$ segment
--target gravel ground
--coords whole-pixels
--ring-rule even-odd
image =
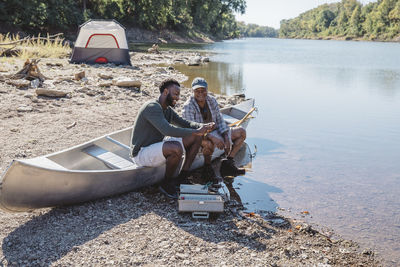
[[[0,211],[1,264],[5,266],[69,266],[73,265],[112,266],[118,265],[171,266],[193,265],[200,266],[382,266],[372,251],[363,251],[352,241],[339,239],[333,240],[314,230],[311,226],[285,218],[273,213],[264,216],[244,213],[241,204],[234,200],[227,203],[223,214],[208,220],[193,220],[189,214],[178,214],[176,201],[168,200],[153,188],[147,188],[140,191],[78,205],[37,210],[27,213],[8,213]],[[48,78],[44,87],[69,92],[66,98],[37,97],[34,88],[18,88],[7,83],[6,75],[14,73],[22,67],[23,60],[0,61],[0,173],[4,172],[13,159],[34,157],[57,151],[132,125],[138,109],[142,103],[159,95],[157,86],[164,78],[171,77],[183,82],[187,77],[170,67],[157,67],[157,62],[169,65],[178,62],[188,63],[197,57],[196,53],[169,51],[159,55],[138,53],[132,54],[132,67],[73,65],[65,59],[42,59],[39,64],[40,71]],[[122,77],[127,77],[142,81],[141,89],[114,86],[110,81]],[[239,99],[217,96],[221,106],[236,103]],[[191,89],[183,88],[180,105],[187,99]],[[86,79],[76,81],[74,75],[85,70]]]

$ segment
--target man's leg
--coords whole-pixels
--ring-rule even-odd
[[[201,144],[203,154],[205,162],[203,163],[207,164],[211,164],[212,155],[214,151],[214,145],[211,140],[205,139],[204,139]]]
[[[232,148],[232,149],[229,154],[228,157],[234,158],[237,153],[240,149],[246,138],[246,130],[243,128],[241,127],[231,128],[231,139],[233,143]]]
[[[214,184],[218,184],[219,182],[211,165],[212,155],[214,151],[215,147],[214,143],[209,139],[208,138],[202,141],[202,150],[204,158],[204,166],[202,172],[202,178],[208,181],[214,182],[212,183]]]
[[[224,177],[229,176],[234,176],[243,175],[245,174],[245,170],[241,168],[237,168],[233,159],[241,147],[244,142],[246,138],[246,132],[243,128],[239,127],[231,129],[231,139],[233,143],[232,148],[226,160],[221,161],[221,167],[220,171],[222,176]]]
[[[181,159],[182,159],[183,151],[182,147],[180,143],[176,141],[165,141],[163,145],[162,152],[163,150],[163,154],[166,159],[166,166],[165,179],[167,180],[171,180],[176,170],[177,169]]]
[[[185,161],[182,168],[182,171],[189,171],[190,167],[194,160],[198,152],[202,142],[202,137],[200,136],[195,135],[191,135],[182,138],[183,144],[185,148],[186,153],[185,157]]]
[[[175,172],[179,165],[181,158],[182,160],[183,151],[182,147],[180,143],[176,141],[167,141],[163,143],[162,151],[164,156],[166,160],[166,166],[165,177],[161,184],[159,188],[162,193],[171,198],[179,198],[176,191],[175,184],[172,178]]]

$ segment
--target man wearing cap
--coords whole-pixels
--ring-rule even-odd
[[[225,151],[227,158],[221,166],[221,174],[228,176],[236,176],[244,173],[244,169],[238,169],[235,165],[233,158],[237,153],[244,142],[246,135],[246,131],[241,127],[229,128],[223,119],[216,99],[208,94],[208,85],[205,79],[197,76],[192,83],[193,96],[190,97],[184,105],[183,110],[183,117],[188,120],[203,123],[215,122],[215,130],[209,133],[203,138],[202,145],[202,151],[204,156],[205,162],[203,170],[203,177],[215,183],[219,183],[211,166],[211,158],[215,147]]]
[[[145,103],[138,112],[133,128],[131,143],[131,156],[134,162],[139,166],[154,167],[166,163],[165,177],[160,186],[159,190],[170,198],[177,198],[176,185],[177,183],[172,179],[179,165],[185,150],[185,161],[182,167],[182,170],[177,179],[179,183],[184,183],[187,178],[190,166],[199,150],[202,140],[202,136],[213,129],[214,125],[213,123],[204,124],[186,120],[178,115],[172,108],[179,99],[180,91],[180,85],[176,80],[168,79],[162,82],[159,88],[160,92],[159,98]]]

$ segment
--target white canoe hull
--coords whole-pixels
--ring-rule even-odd
[[[85,143],[56,153],[31,159],[17,160],[13,161],[0,180],[0,209],[11,212],[20,212],[39,208],[73,204],[84,202],[127,192],[155,184],[163,179],[165,172],[165,164],[157,167],[131,167],[120,169],[112,169],[103,162],[83,152],[85,148],[95,145],[103,148],[125,159],[130,161],[128,150],[107,140],[105,135]],[[255,100],[251,99],[233,107],[221,109],[221,112],[237,119],[241,119],[254,105]],[[106,135],[128,146],[130,142],[132,128],[128,128]],[[204,163],[204,159],[199,153],[192,165],[192,169],[200,167]],[[217,149],[212,157],[215,158],[221,155],[223,151]],[[249,121],[245,121],[241,126],[246,127]]]

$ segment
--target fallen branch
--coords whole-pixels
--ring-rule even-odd
[[[0,57],[6,56],[4,57],[6,57],[12,54],[11,52],[14,52],[12,51],[16,46],[15,44],[13,47],[6,49],[2,49],[0,52]],[[14,53],[16,53],[15,50]]]

